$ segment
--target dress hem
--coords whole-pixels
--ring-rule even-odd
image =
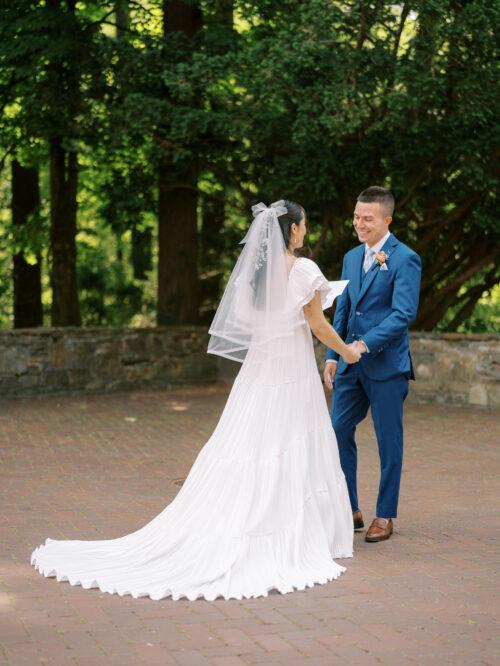
[[[226,600],[237,600],[267,597],[271,590],[275,590],[281,594],[285,594],[296,591],[303,591],[307,588],[311,588],[318,584],[324,584],[338,578],[347,569],[332,560],[332,564],[336,567],[335,571],[332,575],[308,579],[303,583],[292,584],[285,586],[276,583],[265,588],[261,591],[253,594],[232,594],[226,595],[222,592],[212,595],[199,594],[195,596],[185,593],[166,590],[159,595],[145,591],[137,593],[127,590],[120,590],[116,588],[108,589],[102,586],[95,579],[88,583],[79,579],[70,580],[66,575],[59,576],[56,569],[37,565],[36,551],[32,554],[31,563],[38,572],[47,578],[55,577],[57,582],[67,582],[72,586],[80,586],[84,589],[99,589],[101,593],[114,594],[121,596],[130,596],[135,599],[147,597],[156,602],[171,597],[173,602],[184,598],[189,601],[203,600],[213,601],[219,598]],[[353,553],[335,557],[339,559],[352,558]]]

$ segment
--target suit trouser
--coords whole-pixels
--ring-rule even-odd
[[[397,512],[403,454],[403,404],[408,392],[408,378],[403,374],[388,380],[378,381],[368,378],[363,371],[361,363],[348,366],[342,374],[336,374],[335,379],[332,412],[332,422],[337,438],[341,465],[346,478],[352,510],[359,510],[357,488],[357,448],[355,438],[356,427],[365,417],[370,406],[378,445],[381,474],[376,510],[376,517],[397,517]]]

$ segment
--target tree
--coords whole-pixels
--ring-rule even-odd
[[[186,323],[196,323],[198,319],[197,221],[198,196],[197,191],[198,167],[196,159],[192,153],[182,157],[176,156],[164,135],[168,135],[168,117],[158,129],[158,139],[165,151],[160,163],[158,175],[158,241],[159,245],[158,278],[158,299],[157,320],[159,324]],[[175,0],[163,0],[163,30],[167,60],[174,67],[188,63],[202,27],[202,15],[198,3]],[[188,93],[190,106],[196,106],[195,96]],[[165,96],[170,97],[173,93],[165,86]]]
[[[0,7],[0,60],[2,64],[0,103],[6,114],[7,121],[2,138],[8,143],[8,153],[37,145],[39,161],[44,159],[42,146],[47,146],[50,175],[50,273],[52,289],[51,319],[55,326],[77,325],[81,324],[76,273],[76,249],[78,170],[77,152],[81,142],[90,139],[92,127],[92,115],[88,113],[91,101],[102,84],[95,46],[98,25],[86,11],[77,13],[75,0],[49,0],[32,3],[25,0],[16,0]]]
[[[397,205],[393,232],[422,254],[424,267],[420,313],[415,327],[430,331],[442,321],[451,306],[462,307],[450,324],[456,326],[467,316],[482,293],[498,281],[500,268],[494,257],[500,234],[495,215],[494,196],[497,186],[498,123],[495,116],[498,81],[490,54],[497,50],[493,28],[499,20],[499,9],[486,0],[400,3],[334,3],[320,0],[305,3],[287,2],[245,3],[243,10],[250,27],[244,34],[240,46],[241,131],[248,139],[245,159],[249,181],[265,201],[288,195],[306,205],[316,246],[315,255],[331,274],[339,274],[341,255],[355,243],[350,219],[357,194],[369,184],[388,185],[395,193]]]
[[[77,321],[69,303],[75,303],[75,238],[82,260],[78,269],[86,322],[125,324],[135,312],[149,308],[157,288],[157,321],[162,324],[208,322],[217,304],[223,280],[234,262],[253,202],[293,198],[306,206],[314,257],[331,277],[339,276],[342,255],[356,243],[351,218],[357,194],[370,184],[386,185],[394,191],[397,204],[392,231],[422,254],[424,269],[418,329],[456,328],[473,319],[476,301],[499,280],[494,253],[500,238],[493,195],[498,188],[498,124],[495,114],[498,85],[494,58],[499,8],[488,0],[418,0],[403,3],[315,0],[304,3],[293,0],[165,0],[158,6],[121,0],[104,3],[63,0],[13,0],[0,6],[0,103],[5,119],[0,129],[1,165],[15,155],[33,154],[42,175],[52,163],[52,246],[43,267],[52,265],[55,308],[57,304],[56,282],[69,290],[61,298],[71,316],[63,321]],[[152,275],[158,261],[158,285]],[[76,225],[77,198],[81,207]],[[152,224],[157,215],[157,238]]]
[[[11,166],[12,190],[12,222],[14,230],[15,246],[15,253],[13,259],[14,309],[14,328],[38,327],[43,325],[43,316],[41,294],[41,255],[37,240],[37,215],[40,204],[39,183],[39,176],[36,168],[22,166],[15,158]],[[33,260],[27,260],[30,254]]]

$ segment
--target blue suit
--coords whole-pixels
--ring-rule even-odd
[[[340,459],[346,479],[353,512],[359,509],[356,483],[357,453],[355,438],[356,427],[365,417],[370,406],[376,434],[381,464],[381,476],[376,511],[378,517],[397,517],[397,510],[403,454],[403,404],[408,392],[408,379],[415,379],[409,346],[408,328],[416,317],[420,290],[421,262],[417,254],[390,234],[382,249],[387,256],[387,270],[382,270],[376,259],[366,274],[363,270],[365,248],[364,243],[349,252],[344,257],[341,280],[349,280],[349,284],[337,302],[333,325],[338,334],[348,343],[362,338],[370,352],[363,354],[358,364],[348,365],[330,348],[327,352],[327,360],[338,360],[334,384],[334,394],[332,410],[332,423],[338,440]]]

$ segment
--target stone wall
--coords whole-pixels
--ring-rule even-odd
[[[500,409],[500,335],[479,335],[418,333],[411,336],[411,347],[417,381],[413,382],[409,399],[421,403],[432,402],[444,404],[472,405]]]
[[[47,328],[0,331],[0,398],[54,394],[85,393],[160,387],[171,387],[189,384],[210,384],[217,380],[217,362],[215,357],[206,353],[208,340],[206,328],[190,326],[143,329],[81,328]]]
[[[39,395],[102,392],[213,383],[218,380],[230,383],[241,366],[206,353],[208,339],[205,327],[183,326],[142,329],[82,328],[48,328],[0,331],[0,398],[26,397]],[[500,408],[500,335],[479,335],[411,333],[411,345],[417,381],[410,383],[409,401],[419,403],[450,404]],[[317,366],[322,370],[325,350],[322,344],[316,341]]]
[[[450,333],[443,334],[411,332],[411,351],[417,380],[410,382],[409,402],[422,404],[427,403],[481,406],[496,409],[500,409],[500,336],[484,334],[470,335]],[[320,343],[316,343],[316,354],[319,368],[324,367],[325,347]]]

